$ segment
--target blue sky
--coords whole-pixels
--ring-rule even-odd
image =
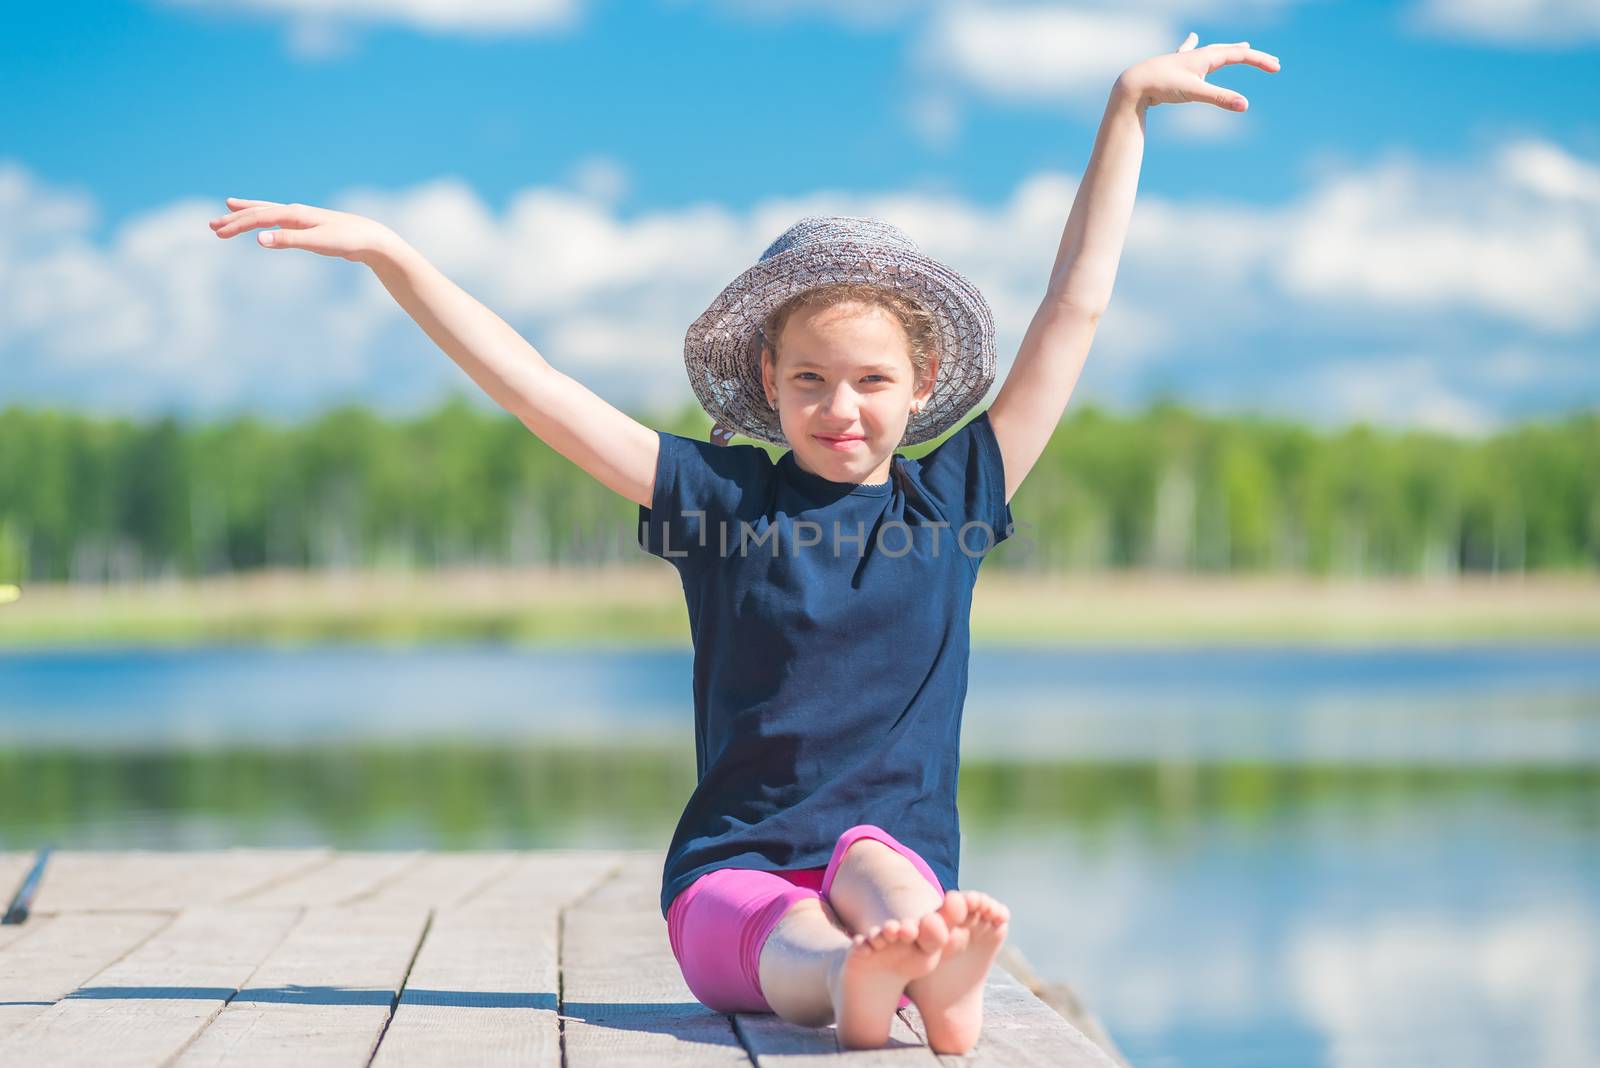
[[[348,1],[168,2],[42,6],[13,15],[0,63],[0,131],[0,402],[206,417],[251,410],[293,419],[348,400],[410,411],[473,385],[401,312],[364,267],[215,237],[204,227],[229,195],[318,204],[380,217],[531,340],[545,358],[634,411],[689,402],[681,342],[689,321],[792,220],[816,210],[886,217],[979,284],[996,308],[1003,376],[1039,297],[1111,83],[1120,70],[1197,32],[1202,44],[1245,39],[1284,61],[1279,74],[1232,66],[1211,77],[1251,99],[1242,116],[1197,104],[1153,109],[1134,219],[1110,306],[1074,399],[1126,408],[1165,394],[1216,410],[1258,410],[1332,423],[1360,419],[1469,432],[1600,403],[1600,20],[1592,4],[1549,0],[1527,15],[1488,0],[1383,4],[1167,0],[1146,4],[987,3],[980,0],[530,0]]]

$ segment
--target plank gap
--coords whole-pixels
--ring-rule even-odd
[[[433,924],[436,913],[435,909],[430,907],[427,914],[424,925],[404,974],[392,998],[389,1014],[369,1055],[366,1064],[370,1068],[396,1015],[398,1005],[406,989],[410,977]]]
[[[224,904],[237,904],[274,886],[300,877],[318,868],[333,863],[338,854],[336,850],[327,850],[322,856],[312,858],[300,867],[292,867],[256,885],[245,888],[224,899]]]
[[[578,896],[563,903],[559,909],[556,938],[557,1001],[556,1018],[558,1030],[558,1049],[561,1068],[568,1068],[565,986],[565,971],[566,967],[565,948],[567,917],[568,910],[578,906],[612,880],[618,878],[623,870],[624,864],[619,860],[615,865]]]
[[[270,958],[303,920],[305,911],[305,907],[294,907],[295,917],[284,929],[278,940],[263,954],[261,960],[224,1000],[221,1005],[170,1058],[162,1062],[161,1068],[165,1068],[180,1061],[191,1045],[197,1042],[214,1021],[218,1019],[240,992],[247,987],[263,963]]]

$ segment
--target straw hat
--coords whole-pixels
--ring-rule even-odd
[[[939,436],[985,396],[996,375],[993,313],[977,288],[951,268],[923,254],[904,231],[884,221],[847,216],[809,216],[794,224],[770,245],[755,264],[726,286],[687,330],[684,360],[696,399],[716,421],[711,440],[724,445],[733,431],[773,444],[787,445],[776,410],[768,405],[760,371],[761,327],[767,315],[791,296],[813,287],[842,282],[864,282],[898,290],[918,299],[932,312],[938,323],[939,364],[932,394],[920,410],[912,413],[900,445],[913,445]]]

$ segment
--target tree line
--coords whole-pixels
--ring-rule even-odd
[[[638,508],[597,482],[506,414],[454,394],[431,411],[409,418],[384,417],[358,405],[333,409],[296,425],[249,416],[198,424],[167,416],[143,421],[13,406],[0,411],[0,582],[145,580],[267,568],[343,569],[604,564],[646,558],[634,540]],[[1073,405],[1013,501],[1018,536],[998,548],[983,567],[1061,571],[1137,568],[1208,572],[1282,572],[1358,576],[1593,570],[1600,565],[1600,410],[1514,426],[1481,439],[1354,425],[1329,431],[1255,415],[1212,416],[1164,401],[1135,413],[1119,414],[1088,404]],[[705,440],[711,422],[695,405],[645,424]],[[938,441],[900,450],[915,459]]]

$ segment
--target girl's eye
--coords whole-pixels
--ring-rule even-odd
[[[813,372],[800,372],[796,377],[803,378],[809,376],[816,377]],[[884,379],[885,376],[878,374],[864,376],[869,379]]]

